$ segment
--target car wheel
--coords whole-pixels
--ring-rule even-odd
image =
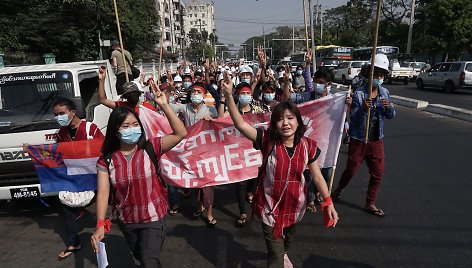
[[[453,93],[455,89],[454,84],[452,81],[447,81],[445,85],[444,91],[447,93]]]
[[[403,83],[404,85],[408,85],[409,81],[408,82],[408,78],[406,79],[404,79]]]
[[[423,90],[424,88],[424,84],[422,79],[417,79],[416,84],[418,90]]]
[[[344,85],[348,84],[347,83],[347,81],[345,75],[342,75],[341,83]]]

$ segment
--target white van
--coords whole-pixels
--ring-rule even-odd
[[[38,65],[17,67],[8,67],[0,69],[0,200],[31,198],[52,194],[41,194],[40,185],[30,158],[22,149],[22,144],[27,143],[32,145],[54,143],[59,126],[54,119],[52,105],[59,96],[73,98],[78,106],[77,112],[78,116],[96,124],[105,133],[109,115],[112,110],[99,103],[98,92],[98,72],[99,66],[107,66],[107,79],[105,83],[105,90],[108,99],[118,100],[115,84],[116,79],[108,61],[102,61],[65,63],[61,64]]]

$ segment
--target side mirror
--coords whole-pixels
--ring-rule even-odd
[[[76,114],[78,118],[82,119],[86,118],[85,106],[82,97],[73,97],[72,100],[76,106]]]

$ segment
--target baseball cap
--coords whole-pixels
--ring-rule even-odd
[[[125,95],[129,93],[136,92],[142,93],[142,91],[140,91],[137,85],[133,82],[127,82],[123,84],[123,87],[124,91],[122,95]]]

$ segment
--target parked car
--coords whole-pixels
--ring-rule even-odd
[[[325,57],[317,62],[317,67],[320,69],[325,69],[329,72],[331,73],[331,79],[334,80],[334,74],[335,70],[338,66],[340,64],[340,60],[338,58],[334,57]]]
[[[427,65],[425,62],[404,62],[403,65],[403,67],[406,67],[413,68],[413,69],[415,72],[413,79],[414,77],[414,79],[418,77],[420,73],[424,72]]]
[[[368,61],[347,61],[339,64],[337,68],[334,72],[334,81],[337,82],[341,82],[342,84],[346,84],[351,83],[352,79],[359,74],[360,71],[362,66],[369,63]]]
[[[450,93],[454,92],[454,90],[462,88],[467,88],[472,89],[472,61],[460,61],[458,62],[445,62],[436,64],[428,71],[421,73],[418,77],[416,83],[417,89],[421,90],[425,88],[442,88],[445,92]]]

